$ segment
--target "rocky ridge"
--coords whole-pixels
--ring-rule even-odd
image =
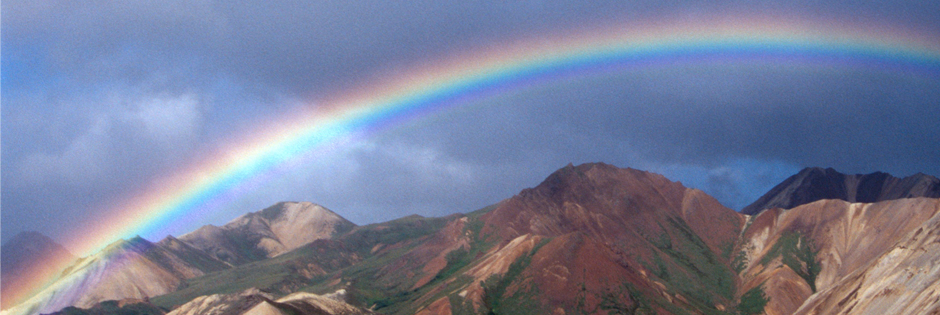
[[[437,218],[414,216],[367,226],[342,225],[344,220],[334,220],[333,231],[304,234],[304,228],[284,229],[281,217],[303,218],[297,209],[313,209],[309,205],[285,203],[241,217],[222,227],[202,228],[200,233],[150,244],[198,266],[214,263],[224,269],[180,279],[176,290],[149,300],[154,305],[181,314],[225,309],[227,313],[264,314],[333,314],[371,309],[384,314],[468,314],[491,313],[534,314],[681,313],[736,314],[923,313],[937,310],[940,270],[934,267],[940,256],[932,246],[940,228],[940,199],[914,196],[916,192],[932,192],[930,178],[893,180],[881,175],[866,178],[845,176],[836,181],[807,180],[798,185],[777,185],[796,188],[787,193],[772,192],[767,195],[790,197],[791,208],[773,207],[751,216],[734,212],[699,190],[687,188],[660,175],[598,163],[567,166],[548,176],[542,183],[494,205],[469,213]],[[840,191],[837,187],[850,187],[842,197],[857,200],[877,195],[877,202],[852,202],[835,197],[806,202],[802,190]],[[292,248],[290,236],[314,241]],[[183,275],[186,268],[164,268],[170,274]],[[339,299],[350,309],[326,307]],[[345,292],[345,298],[323,298],[331,292]],[[215,246],[195,246],[197,238]],[[841,178],[831,173],[824,178]]]
[[[834,199],[852,202],[870,203],[888,200],[919,197],[940,198],[940,179],[921,173],[902,178],[898,178],[882,172],[850,175],[840,173],[832,168],[826,169],[816,167],[805,169],[783,181],[753,203],[742,209],[743,214],[754,215],[764,210],[774,208],[790,209],[800,205],[827,199]]]
[[[347,231],[356,225],[328,209],[309,202],[282,202],[258,212],[249,213],[235,219],[221,227],[208,225],[179,237],[179,239],[209,254],[215,258],[233,265],[237,265],[273,257],[292,250],[316,240],[329,238],[335,234]]]

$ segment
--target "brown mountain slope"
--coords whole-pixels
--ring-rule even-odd
[[[521,235],[534,235],[553,239],[533,255],[533,265],[521,272],[522,283],[528,277],[541,292],[557,292],[542,295],[539,302],[565,312],[595,310],[612,301],[618,301],[609,307],[628,309],[646,307],[663,312],[671,312],[665,303],[696,312],[724,309],[734,304],[736,278],[730,267],[730,254],[744,222],[744,217],[725,207],[700,191],[687,188],[660,175],[598,163],[566,167],[556,172],[535,188],[525,190],[484,216],[483,234],[492,231],[505,242]],[[551,287],[585,288],[583,302],[571,295],[571,291],[557,291]],[[539,267],[569,271],[574,276],[563,279]],[[570,247],[570,251],[558,251],[553,256],[542,252],[556,247]],[[585,256],[564,258],[571,251],[584,252]],[[611,295],[631,298],[602,298]],[[637,300],[646,300],[645,305]]]
[[[700,191],[687,188],[660,175],[632,169],[622,169],[609,165],[599,163],[576,166],[570,165],[555,172],[535,188],[524,190],[484,216],[485,223],[483,233],[496,232],[505,241],[524,234],[558,236],[573,232],[580,232],[608,244],[646,242],[647,236],[656,235],[670,227],[669,219],[679,219],[707,244],[708,248],[715,252],[728,251],[737,236],[744,221],[742,216],[722,206],[715,200]]]
[[[743,289],[761,287],[769,298],[765,310],[766,314],[792,314],[815,292],[845,289],[845,277],[869,269],[874,262],[938,212],[938,199],[914,198],[885,201],[876,203],[850,203],[839,200],[823,200],[800,206],[789,210],[773,209],[763,212],[755,218],[744,234],[746,242],[740,246],[744,253],[741,257]],[[931,254],[932,259],[938,259],[940,254]]]
[[[419,281],[406,283],[409,291],[396,303],[413,305],[376,310],[393,314],[432,313],[473,314],[477,313],[514,314],[580,313],[601,314],[617,310],[636,310],[666,314],[688,312],[719,312],[734,305],[737,279],[730,267],[730,255],[744,222],[744,216],[722,206],[711,197],[655,174],[603,164],[586,164],[565,167],[552,174],[542,183],[498,204],[491,210],[454,219],[440,230],[429,247],[418,246],[386,264],[395,267],[399,275],[413,269]]]
[[[940,199],[908,198],[871,203],[853,203],[829,198],[787,209],[773,208],[754,216],[742,215],[720,205],[714,198],[656,174],[597,163],[563,167],[546,178],[543,182],[493,206],[469,213],[437,218],[412,217],[359,227],[314,218],[330,218],[331,212],[307,212],[313,204],[286,203],[242,217],[225,226],[204,228],[186,237],[194,242],[169,238],[153,246],[194,266],[212,265],[223,269],[179,281],[178,290],[149,301],[168,310],[198,300],[200,296],[225,295],[255,287],[273,294],[250,307],[273,314],[304,309],[313,304],[275,300],[276,296],[302,297],[307,292],[322,295],[344,289],[351,305],[385,314],[591,314],[642,313],[673,314],[793,314],[928,312],[937,301],[940,253],[932,245],[940,225]],[[122,261],[144,261],[161,267],[167,259],[140,250],[142,258]],[[325,236],[303,229],[320,221],[335,229]],[[318,239],[289,251],[292,237],[301,240],[311,237]],[[185,279],[184,269],[159,267],[167,274]],[[252,262],[233,265],[217,261],[219,257]],[[197,243],[214,255],[204,255]]]
[[[493,206],[469,214],[430,219],[414,217],[357,228],[332,239],[362,258],[359,262],[323,276],[321,281],[307,287],[314,294],[347,289],[363,307],[387,314],[518,314],[575,313],[604,314],[610,311],[644,311],[664,314],[733,311],[738,280],[730,265],[733,248],[745,221],[744,216],[722,206],[711,197],[655,174],[601,164],[587,164],[562,168],[538,186]]]
[[[936,264],[940,259],[940,203],[935,199],[918,199],[903,206],[934,214],[929,219],[915,222],[916,228],[909,231],[895,244],[888,250],[862,267],[847,275],[810,298],[796,313],[801,314],[935,314],[940,313],[940,264]]]
[[[378,300],[389,299],[398,290],[408,290],[425,273],[422,269],[440,253],[429,248],[448,249],[449,245],[420,249],[426,242],[436,242],[440,238],[431,236],[443,229],[445,224],[460,217],[456,216],[445,218],[424,218],[413,216],[393,221],[357,227],[346,233],[327,239],[320,239],[289,252],[271,258],[236,266],[230,269],[185,280],[179,290],[150,300],[155,304],[172,309],[200,296],[237,292],[255,287],[278,296],[290,294],[301,290],[320,294],[324,294],[342,289],[361,289],[353,295],[362,300],[362,305],[371,306]],[[412,250],[417,250],[412,254],[404,255]],[[404,262],[395,262],[396,258]]]
[[[831,168],[806,168],[777,185],[756,201],[742,209],[742,213],[753,215],[766,209],[777,208],[790,209],[800,205],[826,199],[836,199],[851,202],[857,202],[868,203],[905,198],[920,197],[940,198],[940,179],[920,173],[904,178],[898,178],[886,173],[878,172],[867,174],[845,175]]]

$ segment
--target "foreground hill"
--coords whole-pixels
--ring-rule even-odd
[[[867,174],[845,175],[831,168],[806,168],[776,186],[752,204],[743,208],[741,212],[745,214],[754,215],[766,209],[777,208],[790,209],[800,205],[820,200],[835,199],[851,202],[871,203],[880,201],[919,197],[940,198],[940,179],[920,173],[904,178],[898,178],[886,173],[878,172]]]
[[[744,283],[742,289],[762,288],[769,300],[766,306],[767,314],[790,314],[797,311],[822,310],[819,314],[833,314],[835,309],[852,313],[889,314],[905,314],[926,313],[928,304],[936,304],[936,299],[929,301],[912,301],[923,289],[940,284],[940,276],[933,265],[918,271],[927,262],[940,260],[940,251],[926,251],[922,239],[940,232],[934,222],[940,220],[940,199],[914,198],[870,203],[850,203],[840,200],[822,200],[787,210],[776,208],[763,212],[755,218],[745,232],[738,263]],[[884,312],[888,303],[902,312]],[[869,296],[853,293],[869,291]],[[883,301],[873,302],[872,297],[879,297]]]

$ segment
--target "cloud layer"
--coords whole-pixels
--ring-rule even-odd
[[[2,239],[24,230],[37,230],[63,238],[62,223],[94,219],[104,208],[146,188],[184,166],[225,148],[242,135],[276,125],[279,118],[317,105],[316,100],[450,56],[551,34],[588,32],[595,27],[661,17],[673,19],[750,15],[785,16],[852,25],[877,25],[924,34],[940,34],[940,3],[927,1],[857,1],[835,4],[812,1],[722,1],[705,4],[691,1],[531,1],[503,3],[476,1],[345,1],[307,2],[135,1],[78,3],[67,1],[3,1],[2,6]],[[828,66],[822,67],[743,63],[673,65],[551,82],[490,97],[432,117],[407,122],[318,153],[216,211],[161,231],[178,235],[206,223],[218,224],[281,200],[305,200],[321,203],[357,223],[372,223],[412,214],[439,215],[476,210],[539,183],[549,173],[566,164],[599,161],[658,172],[714,195],[730,208],[741,208],[779,181],[806,166],[830,166],[849,173],[887,171],[903,177],[918,172],[940,175],[940,128],[940,81],[888,69]]]

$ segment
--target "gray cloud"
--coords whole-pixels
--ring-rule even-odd
[[[592,27],[656,18],[694,19],[715,15],[778,15],[862,25],[888,24],[926,34],[940,34],[940,1],[855,1],[835,3],[808,1],[534,1],[512,2],[460,1],[343,1],[305,2],[137,1],[78,3],[66,1],[2,1],[2,38],[2,239],[29,228],[55,233],[60,223],[93,218],[99,209],[133,193],[241,137],[331,95],[447,57],[549,34],[589,31]],[[338,147],[319,151],[295,165],[276,171],[269,183],[238,193],[228,205],[164,231],[179,234],[204,223],[218,224],[281,200],[308,200],[321,203],[360,224],[414,214],[433,215],[472,211],[534,185],[563,164],[597,161],[655,171],[715,195],[728,206],[739,208],[802,166],[832,166],[844,172],[888,171],[903,176],[919,171],[939,175],[940,138],[935,117],[940,116],[940,83],[933,77],[912,77],[891,69],[755,63],[679,64],[554,81],[493,96],[386,129]]]

